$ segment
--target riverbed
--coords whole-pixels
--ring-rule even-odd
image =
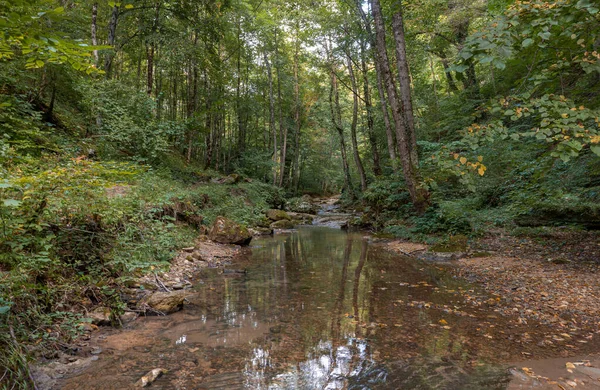
[[[164,389],[485,389],[527,388],[534,383],[509,368],[517,362],[560,357],[565,355],[540,343],[554,331],[541,324],[518,324],[495,311],[496,298],[454,275],[451,264],[424,262],[392,253],[362,233],[350,233],[330,227],[305,226],[283,234],[255,239],[234,262],[235,268],[246,272],[225,273],[216,269],[205,269],[199,277],[183,311],[164,317],[141,317],[125,329],[101,332],[92,338],[102,349],[98,359],[85,370],[61,381],[59,389],[115,389],[134,388],[139,378],[156,367],[169,371],[153,383],[151,388]]]

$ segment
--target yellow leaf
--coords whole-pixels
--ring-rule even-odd
[[[448,325],[448,323],[445,319],[441,319],[440,321],[439,319],[439,323],[442,325]]]
[[[483,157],[482,156],[478,156],[477,158],[479,162],[482,162],[483,161]]]
[[[483,176],[485,172],[486,168],[484,166],[480,166],[478,169],[478,174],[481,176]]]
[[[562,113],[561,116],[563,118],[568,118],[568,114],[566,113]]]
[[[461,157],[460,160],[461,164],[465,165],[464,164],[468,161],[467,160],[465,157]]]
[[[453,155],[454,159],[458,159],[459,158],[459,154],[455,153]]]

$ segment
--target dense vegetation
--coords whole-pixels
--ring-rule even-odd
[[[342,193],[344,202],[365,212],[358,223],[410,239],[442,238],[449,234],[477,235],[494,228],[566,224],[587,228],[600,227],[600,37],[599,7],[590,0],[521,1],[501,0],[308,1],[274,0],[73,2],[53,0],[0,0],[0,329],[0,345],[7,378],[27,383],[20,341],[39,346],[39,353],[61,347],[78,333],[81,320],[74,309],[85,300],[107,301],[117,310],[120,304],[114,287],[136,275],[167,264],[175,249],[192,242],[199,228],[223,213],[246,225],[258,225],[266,208],[282,204],[281,196]],[[225,188],[209,181],[217,176],[235,172],[250,180]],[[173,209],[205,218],[172,218]]]

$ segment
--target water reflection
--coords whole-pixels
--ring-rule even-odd
[[[70,380],[64,388],[78,388],[83,382],[87,388],[125,388],[150,369],[163,366],[170,372],[154,384],[153,388],[198,389],[378,389],[399,388],[422,389],[499,389],[505,387],[506,371],[492,362],[519,358],[523,350],[538,354],[536,335],[527,328],[532,341],[526,345],[513,343],[525,331],[517,326],[505,327],[492,308],[470,304],[470,299],[478,293],[467,284],[436,265],[420,263],[390,254],[372,245],[359,234],[349,234],[335,229],[307,227],[290,234],[256,240],[246,259],[239,261],[236,267],[247,267],[246,275],[205,274],[196,295],[185,310],[167,317],[139,319],[133,330],[108,339],[99,367]]]
[[[368,346],[366,340],[349,339],[348,344],[335,347],[331,341],[320,341],[308,355],[306,360],[292,366],[288,371],[277,374],[270,378],[265,374],[270,366],[269,352],[259,348],[253,349],[253,354],[244,372],[246,379],[246,387],[254,389],[286,390],[301,389],[325,389],[330,390],[347,388],[349,378],[358,377],[367,370],[372,368],[375,363],[368,353]],[[386,378],[379,378],[381,382]]]

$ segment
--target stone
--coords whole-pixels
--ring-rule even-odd
[[[136,387],[146,387],[150,385],[160,377],[168,372],[166,369],[160,368],[156,368],[150,371],[136,382]]]
[[[271,209],[266,212],[266,215],[270,220],[275,221],[286,220],[290,220],[292,219],[288,213],[282,210],[272,209]]]
[[[137,313],[133,312],[126,312],[120,316],[120,320],[123,325],[127,324],[133,321],[138,317]]]
[[[152,312],[153,311],[159,312],[165,314],[170,314],[180,310],[183,308],[184,300],[186,295],[185,291],[164,292],[156,292],[143,299],[138,306],[141,308],[149,307],[152,309],[148,314],[157,314]]]
[[[210,239],[218,243],[225,244],[248,245],[252,238],[252,234],[244,227],[224,217],[219,216],[215,220],[210,231],[209,236]]]
[[[272,228],[260,227],[256,227],[252,229],[249,229],[252,235],[255,236],[260,236],[271,235],[273,234],[273,230]]]
[[[315,218],[315,215],[308,214],[304,213],[288,212],[289,215],[292,219],[301,221],[304,224],[312,224]]]
[[[111,316],[111,312],[109,308],[103,306],[95,308],[92,312],[88,313],[88,317],[92,319],[92,324],[97,325],[110,325],[111,321],[110,316]]]
[[[226,185],[239,183],[239,182],[243,180],[243,179],[240,175],[236,174],[231,174],[222,178],[216,178],[211,180],[212,182],[220,184],[226,184]]]
[[[272,229],[293,229],[295,226],[297,221],[284,220],[280,220],[274,222],[270,225]]]

